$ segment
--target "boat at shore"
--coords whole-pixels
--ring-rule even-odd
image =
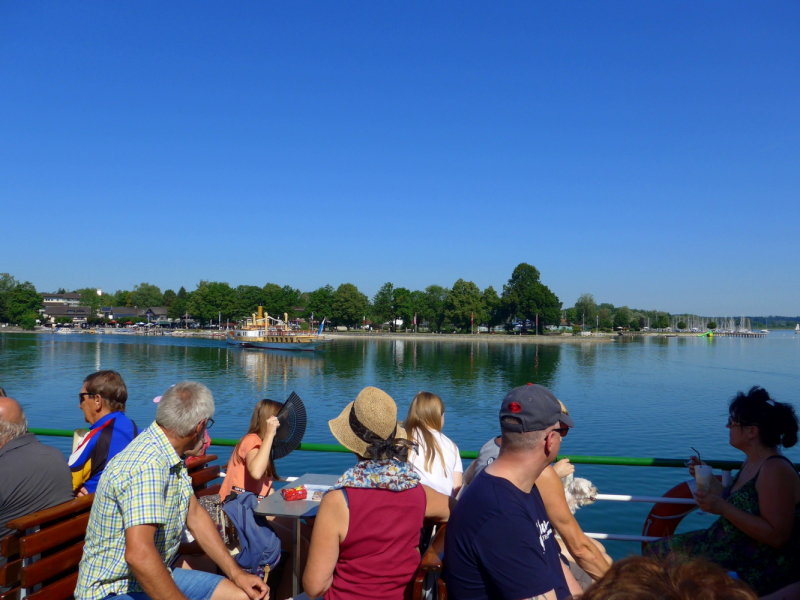
[[[320,349],[328,340],[321,335],[324,325],[324,319],[317,332],[313,333],[293,329],[288,326],[288,317],[285,313],[283,320],[271,317],[259,306],[258,313],[247,319],[238,327],[227,334],[226,342],[231,345],[240,347],[279,350],[302,351],[312,351]]]
[[[795,330],[795,334],[800,334],[800,324],[797,324]]]

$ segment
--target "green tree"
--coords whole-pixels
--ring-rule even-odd
[[[710,330],[715,330],[717,327],[717,323],[714,321],[711,321],[707,322],[707,328]]]
[[[264,308],[271,316],[282,319],[285,312],[290,320],[296,317],[294,309],[301,304],[301,292],[297,289],[293,288],[288,285],[282,287],[273,283],[267,283],[264,287]]]
[[[425,289],[420,318],[428,323],[429,329],[433,331],[440,331],[445,320],[444,311],[445,302],[449,291],[447,288],[435,284],[429,286]]]
[[[394,329],[395,312],[394,301],[394,285],[390,282],[386,282],[374,296],[372,302],[372,311],[375,321],[379,324],[390,322],[390,329]]]
[[[14,277],[7,273],[0,273],[0,322],[9,322],[10,320],[8,313],[7,303],[11,292],[19,283]]]
[[[425,311],[426,299],[426,295],[424,291],[420,290],[414,290],[411,294],[411,302],[413,306],[414,312],[416,315],[416,324],[418,327],[423,320],[423,312]],[[413,319],[409,326],[414,326]]]
[[[34,326],[39,311],[43,305],[42,295],[38,294],[34,286],[29,282],[17,283],[7,294],[5,305],[6,312],[9,322],[18,324],[24,327],[22,322],[23,318],[33,315]]]
[[[394,304],[396,317],[403,320],[403,326],[406,328],[413,327],[412,321],[415,312],[414,299],[411,291],[403,287],[394,288]]]
[[[489,327],[494,327],[502,322],[504,316],[502,309],[502,302],[498,294],[492,286],[488,286],[482,293],[482,302],[484,309],[484,315],[485,321]]]
[[[639,319],[632,319],[629,324],[629,328],[634,331],[640,331],[641,328],[640,325]]]
[[[60,316],[55,318],[55,324],[59,325],[66,324],[72,324],[73,322],[72,318],[67,316]]]
[[[606,307],[598,308],[597,316],[599,317],[599,326],[602,328],[609,329],[613,327],[612,309]],[[588,322],[587,325],[592,326]]]
[[[313,313],[315,321],[321,321],[326,317],[330,318],[332,314],[332,304],[335,291],[331,285],[326,285],[309,293],[304,316],[309,319]]]
[[[503,303],[509,316],[535,321],[537,314],[540,330],[547,324],[559,324],[562,304],[558,298],[548,287],[541,283],[539,271],[533,266],[526,263],[520,263],[514,270],[510,279],[503,289]]]
[[[246,285],[242,285],[235,287],[235,303],[230,318],[237,320],[249,317],[254,313],[257,313],[258,305],[264,306],[266,302],[266,295],[263,288],[258,286]]]
[[[108,294],[97,295],[98,288],[96,287],[79,288],[73,292],[81,294],[80,305],[90,307],[92,314],[98,313],[103,305],[107,306],[113,301],[114,297]]]
[[[187,307],[189,295],[184,286],[182,286],[176,295],[175,299],[168,309],[168,314],[171,319],[179,319],[184,317],[187,311]]]
[[[586,293],[580,295],[574,306],[575,314],[575,323],[584,323],[590,328],[595,325],[598,312],[598,307],[592,294]]]
[[[35,329],[37,321],[39,315],[35,312],[28,312],[21,316],[18,320],[18,325],[23,329],[27,330],[31,330]]]
[[[682,330],[687,328],[687,325],[685,321],[682,320],[677,323],[677,328]]]
[[[626,306],[618,308],[614,316],[614,327],[629,327],[631,319],[631,314],[630,309]]]
[[[163,306],[163,295],[159,287],[148,283],[142,283],[133,287],[135,288],[131,294],[130,301],[134,307],[141,308]]]
[[[187,304],[187,309],[192,317],[199,320],[203,323],[207,323],[211,321],[217,321],[220,312],[224,318],[229,317],[234,313],[236,306],[236,298],[235,293],[228,283],[220,282],[212,282],[201,280],[197,288],[191,295]]]
[[[485,311],[481,292],[477,285],[472,282],[459,279],[452,287],[446,298],[444,308],[444,315],[446,320],[462,330],[470,331],[473,315],[474,321],[477,325],[485,321]]]
[[[114,295],[114,299],[112,303],[113,306],[124,307],[129,307],[133,306],[132,301],[132,296],[130,291],[124,290],[117,290]]]
[[[167,289],[163,295],[163,303],[165,307],[169,309],[172,305],[176,299],[177,295],[172,289]]]
[[[360,292],[355,285],[348,283],[344,283],[339,286],[334,293],[332,298],[331,315],[332,321],[336,324],[353,326],[361,322],[368,306],[368,299],[366,295]]]
[[[670,327],[670,320],[668,315],[662,313],[656,318],[654,323],[654,327],[658,329],[665,329]]]
[[[580,322],[581,319],[578,316],[577,310],[573,306],[573,308],[566,309],[565,314],[565,318],[569,324],[573,325]]]

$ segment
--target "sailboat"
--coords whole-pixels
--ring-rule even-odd
[[[795,334],[800,334],[800,324],[797,324],[795,330]]]

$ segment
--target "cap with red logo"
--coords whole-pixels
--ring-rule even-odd
[[[526,385],[515,388],[508,393],[501,406],[500,413],[501,428],[507,431],[518,432],[540,431],[560,422],[570,428],[574,426],[574,422],[564,408],[562,403],[555,397],[549,389],[539,385],[529,383]],[[504,417],[516,417],[521,423],[511,423],[502,421]]]

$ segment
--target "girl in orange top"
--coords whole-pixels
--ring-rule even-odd
[[[280,422],[276,416],[284,404],[267,399],[258,402],[253,412],[247,434],[239,442],[235,448],[227,466],[226,476],[220,490],[220,496],[223,502],[232,491],[239,493],[246,491],[256,494],[261,499],[273,493],[273,482],[279,478],[271,457],[273,441]]]

